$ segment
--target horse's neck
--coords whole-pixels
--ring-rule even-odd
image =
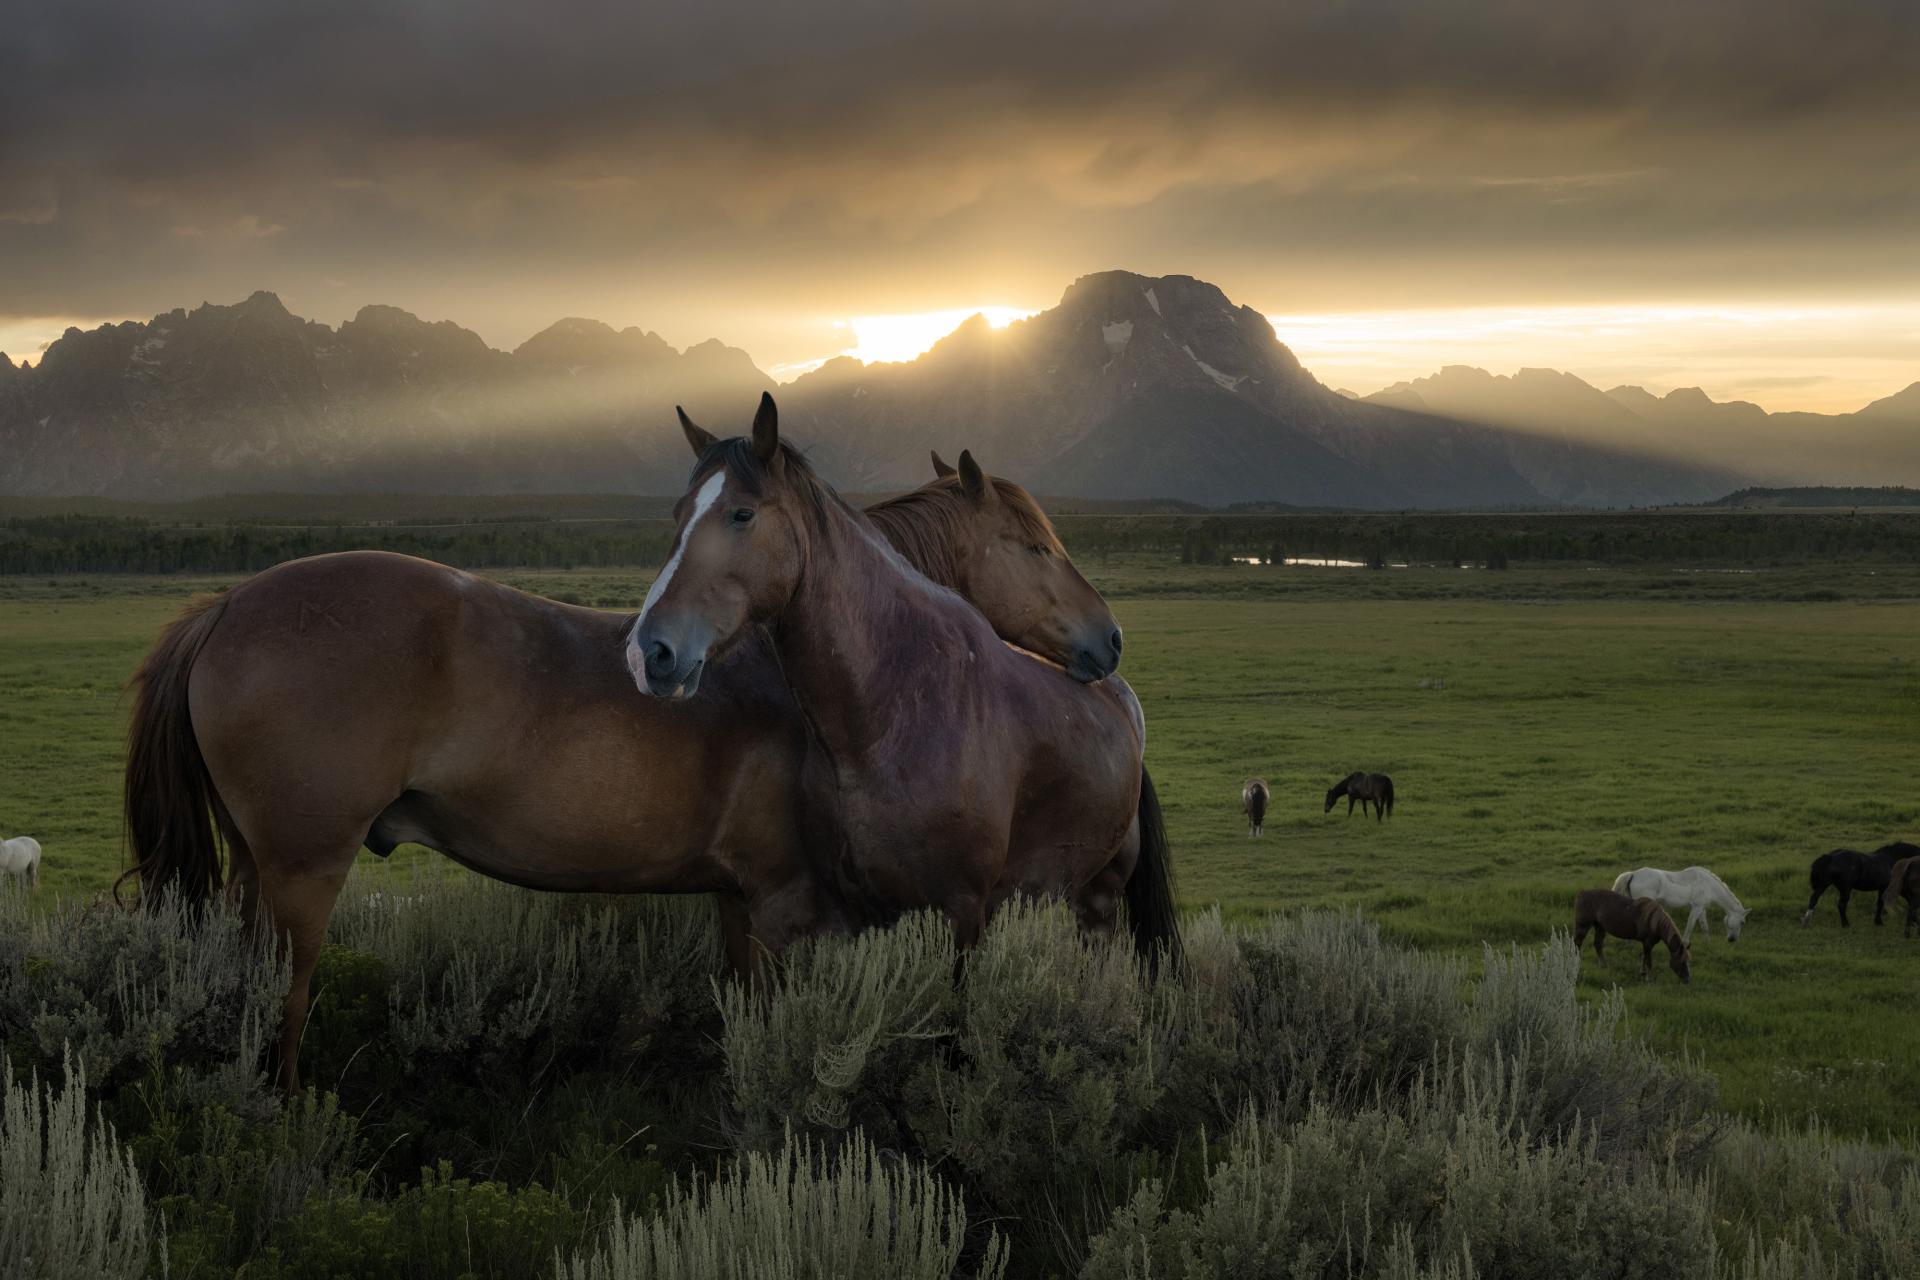
[[[856,751],[876,741],[894,721],[894,710],[928,687],[942,687],[960,673],[935,670],[945,662],[944,652],[926,639],[939,633],[957,601],[919,575],[868,526],[836,507],[829,507],[826,534],[814,529],[795,596],[776,622],[776,638],[788,684],[825,744],[837,753]]]

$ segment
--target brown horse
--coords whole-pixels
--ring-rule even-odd
[[[1360,803],[1363,820],[1369,803],[1375,807],[1377,822],[1393,811],[1394,791],[1391,779],[1385,774],[1372,774],[1356,771],[1338,783],[1326,793],[1324,812],[1330,812],[1339,798],[1345,797],[1348,801],[1348,813],[1350,818],[1356,800]]]
[[[774,950],[822,918],[795,836],[796,785],[806,732],[767,643],[751,636],[711,674],[707,698],[675,704],[639,695],[618,662],[631,619],[541,599],[426,560],[358,551],[287,562],[184,612],[140,668],[126,774],[126,825],[143,896],[167,886],[201,900],[221,887],[223,872],[216,834],[228,845],[228,893],[289,940],[293,971],[279,1053],[282,1084],[294,1087],[310,979],[335,900],[361,845],[383,855],[405,840],[424,844],[481,873],[520,885],[551,890],[718,892],[733,965],[748,969],[756,941]],[[1022,489],[996,480],[992,507],[970,500],[956,480],[940,479],[874,517],[925,571],[977,592],[1011,641],[1094,675],[1088,653],[1115,628],[1111,612],[1062,555],[1032,556],[1026,550],[1047,522]]]
[[[1920,923],[1920,856],[1907,856],[1896,863],[1892,870],[1889,882],[1882,895],[1881,911],[1890,909],[1896,898],[1904,899],[1908,907],[1903,927],[1903,938],[1909,938]]]
[[[1249,821],[1250,838],[1258,838],[1263,832],[1264,817],[1270,802],[1270,790],[1264,779],[1254,778],[1244,783],[1242,792],[1243,812]]]
[[[1663,907],[1651,898],[1631,898],[1611,890],[1596,889],[1579,892],[1575,900],[1574,937],[1576,948],[1581,947],[1589,930],[1594,931],[1595,956],[1604,961],[1603,939],[1609,935],[1640,941],[1643,947],[1642,977],[1650,980],[1652,976],[1652,957],[1655,944],[1663,943],[1668,947],[1670,967],[1685,985],[1690,983],[1690,948]]]
[[[1066,899],[1089,928],[1111,927],[1137,857],[1165,864],[1152,832],[1128,838],[1142,805],[1143,718],[1132,691],[1116,678],[1081,688],[1060,670],[1002,644],[975,608],[918,574],[813,472],[798,452],[779,439],[776,408],[766,397],[750,438],[719,440],[684,422],[699,459],[680,504],[675,552],[639,614],[626,655],[635,683],[665,700],[692,699],[707,667],[765,627],[810,729],[802,781],[804,826],[821,880],[858,923],[880,922],[919,906],[941,910],[962,945],[975,943],[994,908],[1012,894]],[[970,501],[990,510],[1001,498],[964,453],[957,481]],[[1171,912],[1160,919],[1132,921],[1140,941],[1174,943]],[[1038,540],[1026,554],[1043,560],[1059,553]]]

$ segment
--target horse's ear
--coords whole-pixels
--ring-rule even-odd
[[[955,475],[955,469],[944,461],[936,450],[931,452],[931,458],[937,480]]]
[[[764,465],[773,466],[779,454],[778,422],[776,405],[770,393],[764,392],[752,426],[752,444],[758,458]]]
[[[676,412],[686,438],[696,456],[704,455],[705,451],[716,442],[716,437],[695,424],[681,406],[676,405]]]
[[[958,473],[962,489],[975,504],[982,507],[990,505],[996,496],[991,482],[968,451],[963,449],[959,462]]]

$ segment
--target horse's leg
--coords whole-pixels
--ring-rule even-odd
[[[1691,908],[1686,927],[1683,934],[1683,942],[1690,946],[1692,933],[1697,926],[1705,928],[1707,924],[1707,915],[1705,907],[1698,903],[1694,903]]]
[[[352,862],[357,842],[335,850],[332,856],[303,859],[266,859],[258,869],[259,897],[276,935],[285,940],[292,970],[278,1047],[278,1080],[284,1092],[291,1094],[299,1089],[298,1053],[310,1007],[310,984],[324,940],[327,924]]]
[[[1377,795],[1374,799],[1374,805],[1377,822],[1382,822],[1384,818],[1384,800]]]
[[[1885,912],[1886,895],[1882,892],[1875,892],[1873,896],[1874,904],[1874,926],[1879,927],[1883,924]]]
[[[1652,959],[1655,947],[1655,941],[1650,939],[1643,939],[1643,957],[1642,974],[1643,980],[1651,980],[1653,972]]]
[[[1907,895],[1908,908],[1903,930],[1903,939],[1910,937],[1916,925],[1920,925],[1920,894]]]
[[[1349,804],[1348,815],[1350,819],[1353,812],[1355,798],[1350,792],[1348,796]]]
[[[1605,928],[1596,924],[1594,932],[1594,948],[1597,959],[1601,962],[1605,963],[1604,944],[1606,933]]]
[[[722,893],[717,896],[721,933],[730,968],[735,978],[751,980],[757,972],[757,952],[753,935],[750,909],[745,897],[734,893]]]
[[[1839,916],[1842,927],[1850,927],[1847,909],[1851,893],[1851,888],[1843,883],[1836,886]]]

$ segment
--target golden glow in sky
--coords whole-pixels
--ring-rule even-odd
[[[1771,411],[1849,412],[1902,389],[1920,376],[1920,303],[1712,306],[1675,304],[1501,307],[1267,316],[1280,338],[1323,383],[1365,395],[1393,383],[1425,376],[1448,364],[1470,365],[1504,375],[1523,367],[1544,367],[1572,373],[1603,390],[1622,384],[1637,385],[1658,394],[1683,386],[1699,386],[1716,400],[1749,400]]]

